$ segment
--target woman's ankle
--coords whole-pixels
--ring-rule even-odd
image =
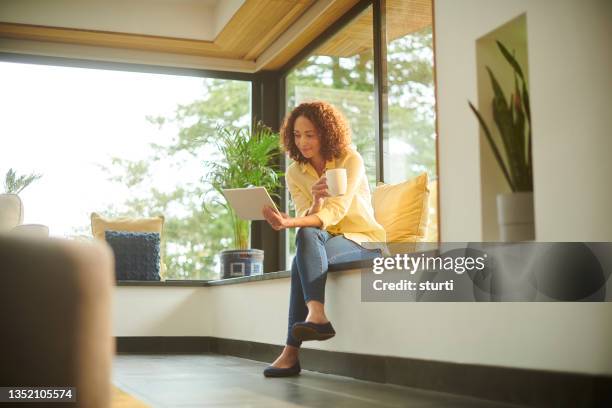
[[[307,322],[317,323],[321,324],[329,322],[325,313],[324,304],[321,302],[312,300],[307,303],[308,310],[308,314],[306,318]]]
[[[293,355],[297,356],[299,353],[299,348],[294,346],[288,345],[286,345],[283,350],[281,354],[288,356],[293,356]]]
[[[283,351],[276,360],[291,364],[295,363],[298,359],[299,357],[297,352],[287,352]]]
[[[305,321],[317,324],[324,324],[329,322],[329,320],[324,314],[322,315],[314,315],[312,316],[308,315]]]

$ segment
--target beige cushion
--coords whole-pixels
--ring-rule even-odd
[[[381,184],[376,187],[373,194],[373,205],[376,219],[385,229],[387,236],[387,242],[416,242],[422,240],[425,235],[428,217],[428,203],[429,191],[427,187],[428,181],[427,172],[422,174],[408,181],[396,184]]]
[[[155,217],[141,218],[120,217],[116,218],[108,218],[104,217],[99,214],[94,212],[91,216],[92,235],[98,240],[105,241],[105,231],[107,230],[137,232],[155,232],[160,234],[160,243],[163,243],[163,233],[164,217],[160,215]],[[164,261],[163,244],[160,249],[160,276],[163,281],[166,276],[166,267]]]
[[[0,194],[0,232],[6,232],[11,230],[17,226],[23,223],[23,219],[24,215],[22,202],[19,196],[15,194]]]

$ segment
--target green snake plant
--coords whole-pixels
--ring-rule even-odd
[[[245,128],[227,127],[221,127],[217,129],[216,146],[221,155],[220,160],[209,163],[208,179],[219,197],[224,197],[221,190],[231,188],[243,188],[252,186],[265,187],[272,197],[279,197],[278,191],[281,186],[281,178],[284,174],[279,171],[277,160],[280,153],[279,146],[279,135],[258,121],[251,131]],[[226,207],[229,212],[233,228],[234,242],[236,249],[248,249],[250,245],[249,241],[250,221],[240,219],[224,199],[221,203]]]
[[[491,103],[493,118],[501,136],[501,149],[494,141],[490,130],[479,111],[468,101],[470,107],[476,116],[508,184],[513,192],[533,192],[532,169],[532,126],[528,88],[523,71],[514,57],[501,42],[496,41],[499,50],[514,71],[514,90],[507,99],[498,81],[490,68],[486,67],[494,92],[494,96]]]

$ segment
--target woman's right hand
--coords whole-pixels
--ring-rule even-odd
[[[311,191],[313,198],[313,204],[309,213],[314,213],[318,212],[321,208],[323,204],[324,199],[329,196],[328,187],[326,182],[326,178],[327,177],[323,176],[312,186]]]

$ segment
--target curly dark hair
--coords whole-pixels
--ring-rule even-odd
[[[281,129],[281,144],[284,151],[295,161],[302,163],[308,162],[308,159],[303,156],[295,143],[294,136],[294,125],[298,117],[302,116],[311,121],[317,130],[321,138],[321,154],[325,160],[330,160],[342,157],[347,150],[351,143],[351,132],[347,120],[339,110],[329,103],[322,101],[315,101],[302,103],[290,112],[286,117]]]

